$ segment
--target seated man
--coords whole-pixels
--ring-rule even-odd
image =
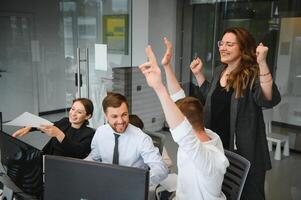
[[[166,88],[163,84],[161,76],[161,71],[157,63],[156,59],[150,46],[146,48],[146,54],[149,60],[149,61],[139,66],[139,67],[146,78],[148,85],[153,88],[161,103],[167,122],[169,125],[173,138],[179,145],[177,162],[178,166],[178,179],[177,184],[176,199],[185,200],[189,199],[220,200],[226,199],[225,195],[222,193],[221,189],[224,176],[229,163],[224,154],[222,143],[218,135],[210,130],[204,128],[203,121],[203,108],[200,102],[195,97],[186,97],[180,100],[175,104],[172,100]]]
[[[166,178],[168,171],[167,167],[164,163],[160,154],[158,148],[154,147],[151,137],[146,134],[140,129],[130,124],[129,123],[128,103],[126,99],[123,95],[116,93],[109,93],[104,99],[102,103],[103,108],[107,122],[107,124],[99,127],[96,131],[95,135],[92,140],[91,147],[91,153],[85,160],[92,160],[107,163],[119,164],[119,165],[143,168],[150,168],[150,184],[151,186],[159,184],[162,180]]]

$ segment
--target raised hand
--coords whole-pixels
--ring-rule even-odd
[[[170,41],[165,37],[164,38],[164,43],[166,47],[166,50],[161,62],[164,68],[166,77],[167,85],[170,96],[178,92],[182,89],[179,83],[173,70],[170,62],[172,57],[172,45]]]
[[[30,131],[32,127],[25,127],[23,128],[22,128],[18,130],[11,135],[14,137],[21,137],[26,135]]]
[[[169,65],[172,57],[172,46],[171,42],[166,38],[168,37],[164,37],[163,39],[164,41],[165,47],[166,45],[166,50],[161,62],[161,63],[164,67]]]
[[[203,64],[200,58],[198,57],[192,61],[190,65],[190,68],[192,72],[195,76],[201,73],[202,73],[203,65]]]
[[[159,67],[158,66],[155,55],[154,54],[151,47],[149,45],[145,50],[147,57],[149,61],[140,65],[139,67],[141,71],[145,76],[148,84],[149,86],[156,90],[158,88],[163,85],[161,75],[161,71]]]
[[[268,47],[264,46],[263,43],[261,43],[257,46],[256,50],[257,62],[258,64],[265,63],[266,63],[266,59],[268,51]]]

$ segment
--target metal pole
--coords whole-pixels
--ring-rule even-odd
[[[0,112],[0,129],[2,132],[2,112]]]
[[[81,98],[81,90],[80,86],[81,88],[80,84],[81,80],[80,82],[80,48],[77,48],[77,87],[78,97],[76,98]]]
[[[87,47],[85,52],[86,54],[86,61],[85,59],[86,63],[86,83],[87,87],[86,85],[87,89],[87,98],[90,98],[89,91],[89,51]]]

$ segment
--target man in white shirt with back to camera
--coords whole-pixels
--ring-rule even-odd
[[[128,104],[126,99],[123,95],[116,93],[109,93],[104,99],[102,103],[103,108],[107,122],[107,124],[100,126],[96,131],[91,144],[91,152],[86,159],[105,163],[110,163],[133,167],[142,168],[146,169],[150,167],[150,186],[155,186],[167,177],[168,171],[167,167],[163,161],[161,156],[157,147],[154,147],[152,139],[139,128],[129,123],[129,119]],[[115,144],[116,140],[118,140],[118,157],[114,156]]]
[[[224,176],[229,163],[224,154],[222,143],[218,135],[210,130],[204,128],[203,121],[203,107],[199,101],[193,97],[186,97],[174,103],[162,81],[160,68],[158,66],[156,59],[150,46],[146,47],[146,54],[149,60],[149,61],[139,66],[143,74],[145,75],[148,85],[153,88],[160,101],[168,124],[174,140],[179,145],[177,157],[178,173],[178,177],[176,195],[176,199],[181,200],[225,200],[226,198],[221,189]]]

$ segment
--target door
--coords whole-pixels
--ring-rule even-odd
[[[101,124],[102,118],[100,109],[98,107],[100,104],[102,94],[105,90],[101,77],[105,72],[95,70],[95,44],[100,43],[100,37],[99,33],[101,29],[101,17],[102,11],[101,9],[102,1],[98,0],[89,2],[79,1],[67,1],[63,0],[62,5],[63,19],[62,17],[64,32],[64,45],[66,65],[65,73],[66,93],[66,101],[67,105],[71,105],[73,99],[82,97],[89,98],[93,101],[95,108],[93,118],[90,122],[91,126],[96,128]]]
[[[32,27],[32,17],[29,15],[9,13],[0,13],[0,25],[1,29],[0,34],[0,109],[2,113],[3,122],[8,121],[23,113],[25,107],[28,112],[37,113],[37,109],[35,87],[34,85],[36,77],[33,68],[34,66],[31,48],[32,44],[32,36],[33,32]]]
[[[129,31],[130,0],[112,1],[95,0],[93,1],[62,0],[62,17],[64,33],[64,43],[66,66],[65,74],[66,80],[66,98],[70,105],[73,98],[82,97],[90,98],[93,102],[95,107],[93,117],[90,121],[90,125],[95,128],[104,123],[104,120],[101,105],[102,100],[112,85],[112,67],[127,67],[131,66],[131,57]],[[106,53],[102,51],[98,51],[99,44],[104,44],[108,46],[104,49]],[[100,67],[97,60],[106,61],[107,65]]]

